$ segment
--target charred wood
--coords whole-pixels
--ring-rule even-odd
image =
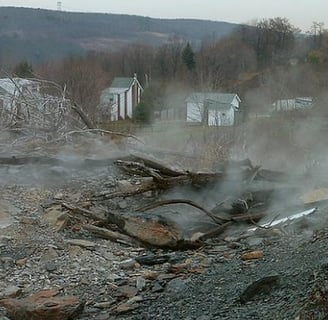
[[[116,242],[124,243],[133,246],[139,245],[138,244],[135,240],[128,236],[124,234],[117,232],[112,231],[105,228],[101,228],[93,225],[87,224],[82,226],[86,230],[101,238],[109,240]]]
[[[132,155],[135,161],[142,162],[144,165],[156,170],[162,174],[162,175],[170,177],[175,177],[186,174],[182,171],[177,171],[170,168],[166,165],[164,165],[154,160],[136,155]]]
[[[101,213],[96,213],[89,210],[66,203],[62,203],[61,206],[66,209],[67,209],[76,214],[79,214],[87,218],[102,222],[102,223],[106,223],[107,221],[106,219],[102,217],[104,215]]]

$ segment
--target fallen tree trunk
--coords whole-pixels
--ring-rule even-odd
[[[123,198],[132,196],[146,192],[150,191],[161,190],[165,190],[181,185],[204,185],[220,181],[222,178],[222,173],[216,173],[212,174],[204,173],[187,173],[189,174],[182,175],[175,177],[171,177],[167,178],[157,177],[153,176],[153,181],[144,181],[141,185],[137,185],[132,187],[127,190],[122,191],[118,191],[107,194],[101,194],[93,196],[92,200],[96,201],[116,198],[117,197],[123,197]]]
[[[79,115],[79,116],[83,122],[84,122],[88,129],[95,129],[95,126],[82,109],[82,108],[75,103],[70,107]]]

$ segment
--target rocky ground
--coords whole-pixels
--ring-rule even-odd
[[[223,235],[206,241],[205,245],[197,249],[178,251],[146,248],[142,246],[100,239],[83,228],[83,224],[92,220],[62,208],[62,203],[76,203],[87,209],[96,205],[89,201],[90,195],[108,190],[116,190],[134,182],[134,177],[127,176],[111,165],[98,166],[93,168],[77,166],[22,165],[18,166],[0,166],[0,299],[16,298],[21,299],[31,296],[40,290],[55,289],[59,291],[58,297],[74,296],[85,306],[75,319],[180,319],[184,320],[235,319],[324,319],[328,316],[327,293],[328,276],[327,243],[328,227],[326,215],[328,210],[325,206],[320,207],[315,213],[287,224],[247,231],[252,226],[242,225],[227,230]],[[131,199],[120,198],[96,204],[98,212],[104,212],[109,209],[125,213],[143,204],[152,202],[153,194],[147,193]],[[18,312],[7,312],[6,308],[0,308],[0,319],[30,319]],[[34,319],[47,319],[42,316]]]

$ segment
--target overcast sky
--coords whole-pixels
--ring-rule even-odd
[[[279,17],[286,17],[296,27],[298,27],[305,31],[309,30],[313,21],[325,23],[325,27],[328,27],[328,0],[161,0],[159,1],[153,0],[62,0],[62,10],[69,11],[98,12],[109,13],[120,13],[131,14],[161,18],[192,18],[241,23],[248,23],[256,19]],[[0,6],[18,6],[50,9],[57,10],[57,0],[0,0]]]

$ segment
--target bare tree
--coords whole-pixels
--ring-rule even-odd
[[[199,86],[208,90],[218,90],[230,87],[234,85],[240,74],[248,72],[253,72],[256,68],[256,59],[255,54],[252,48],[235,37],[227,38],[210,45],[210,46],[199,51],[197,57],[197,71],[199,82]]]
[[[91,56],[83,58],[73,58],[67,59],[62,62],[49,64],[38,69],[38,74],[44,78],[53,80],[58,83],[63,87],[66,86],[67,90],[67,94],[70,100],[82,107],[83,111],[87,113],[92,119],[95,115],[96,106],[99,104],[100,94],[101,90],[108,84],[108,77],[95,57]]]

